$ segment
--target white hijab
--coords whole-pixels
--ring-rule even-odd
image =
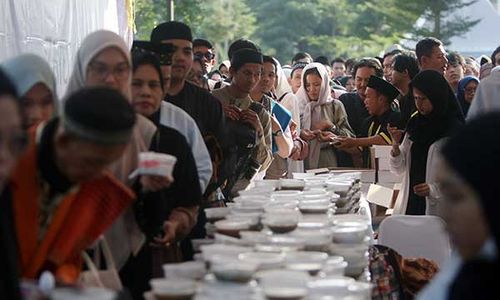
[[[297,97],[300,102],[305,103],[304,113],[301,119],[302,129],[311,129],[313,124],[321,120],[322,119],[321,112],[321,106],[334,100],[331,97],[329,82],[328,72],[324,65],[317,63],[309,63],[304,69],[302,73],[302,84],[296,94]],[[306,91],[304,82],[306,72],[312,69],[317,69],[321,77],[322,81],[319,98],[317,101],[310,101]]]
[[[54,103],[55,113],[56,115],[59,110],[59,103],[57,93],[55,76],[50,66],[44,58],[33,54],[22,54],[2,62],[1,66],[12,81],[16,88],[19,97],[23,96],[34,86],[39,83],[44,84],[49,89],[52,94]]]
[[[67,87],[65,98],[85,86],[87,70],[89,63],[102,51],[109,47],[113,47],[121,51],[132,69],[132,65],[129,48],[123,39],[117,34],[113,32],[105,30],[98,30],[86,36],[77,52],[74,68]],[[122,92],[126,95],[129,100],[131,99],[130,83],[126,86]],[[130,72],[130,81],[132,76]]]
[[[276,69],[277,79],[276,83],[275,92],[277,98],[281,100],[280,103],[292,113],[292,120],[297,124],[297,128],[299,131],[301,127],[300,120],[300,113],[301,113],[298,99],[297,99],[292,90],[288,82],[287,77],[281,66],[280,62],[277,59],[273,58],[276,63]]]
[[[475,118],[480,115],[488,112],[500,110],[500,101],[499,97],[500,93],[500,65],[491,70],[491,74],[487,78],[482,79],[476,91],[474,99],[471,105],[467,114],[467,121]]]

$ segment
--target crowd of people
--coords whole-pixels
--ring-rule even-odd
[[[45,271],[52,271],[58,283],[75,284],[83,269],[82,252],[98,251],[98,241],[105,240],[111,251],[122,282],[134,299],[141,299],[151,278],[161,276],[163,263],[191,260],[194,255],[191,240],[206,237],[204,208],[225,205],[257,179],[276,179],[289,177],[293,172],[322,168],[372,168],[369,147],[373,145],[392,145],[390,169],[403,177],[393,214],[443,216],[457,252],[453,266],[444,269],[424,292],[422,299],[468,299],[474,295],[494,295],[493,272],[499,271],[496,250],[500,245],[500,228],[495,217],[495,173],[500,166],[498,141],[495,132],[500,126],[500,115],[489,112],[500,108],[496,98],[500,95],[500,46],[488,57],[464,57],[458,53],[446,51],[442,42],[432,37],[419,40],[414,51],[406,50],[396,45],[386,50],[383,56],[354,59],[314,57],[307,53],[297,53],[289,63],[264,54],[256,43],[247,39],[237,39],[229,47],[228,60],[218,63],[213,44],[205,39],[194,39],[190,28],[182,22],[164,22],[153,29],[149,41],[135,41],[131,50],[119,35],[103,30],[91,33],[80,44],[65,95],[58,95],[54,73],[45,59],[33,54],[23,54],[0,62],[0,264],[1,268],[0,297],[8,299],[21,299],[19,285],[21,279],[36,279]],[[139,166],[139,154],[148,151],[173,155],[177,158],[172,176],[148,175],[130,176]]]

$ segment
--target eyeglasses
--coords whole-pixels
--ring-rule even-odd
[[[89,71],[101,79],[105,79],[111,74],[117,79],[121,80],[127,78],[130,74],[130,67],[128,63],[121,63],[116,66],[112,68],[105,64],[98,62],[91,62],[88,67],[89,67]]]
[[[211,59],[215,58],[215,54],[214,54],[210,52],[204,52],[206,53],[201,52],[198,52],[194,53],[194,56],[201,57],[199,58],[204,58],[208,60],[213,60]]]
[[[26,147],[28,139],[27,138],[26,134],[23,132],[13,132],[15,133],[4,134],[0,133],[0,148],[7,147],[7,148],[13,156],[17,156],[21,154],[24,150]]]
[[[478,87],[468,87],[470,88],[465,88],[464,91],[466,93],[470,93],[468,94],[472,93],[476,93],[475,92],[477,88]]]

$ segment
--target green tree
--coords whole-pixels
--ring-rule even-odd
[[[412,32],[413,38],[416,39],[427,36],[432,36],[438,38],[446,45],[450,43],[450,39],[455,36],[461,36],[477,24],[480,20],[475,20],[469,17],[464,18],[456,17],[451,18],[450,16],[457,10],[474,4],[477,0],[468,1],[466,0],[426,0],[418,2],[424,8],[422,17],[428,22],[423,27],[417,28]]]

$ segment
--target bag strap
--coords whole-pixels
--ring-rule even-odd
[[[289,92],[285,92],[277,101],[279,104],[281,102],[288,93]]]
[[[83,251],[82,252],[82,257],[84,261],[84,262],[88,269],[90,273],[94,278],[94,282],[98,285],[98,287],[104,288],[104,286],[100,278],[98,269],[94,263],[93,259],[89,256],[87,252],[85,250]]]

